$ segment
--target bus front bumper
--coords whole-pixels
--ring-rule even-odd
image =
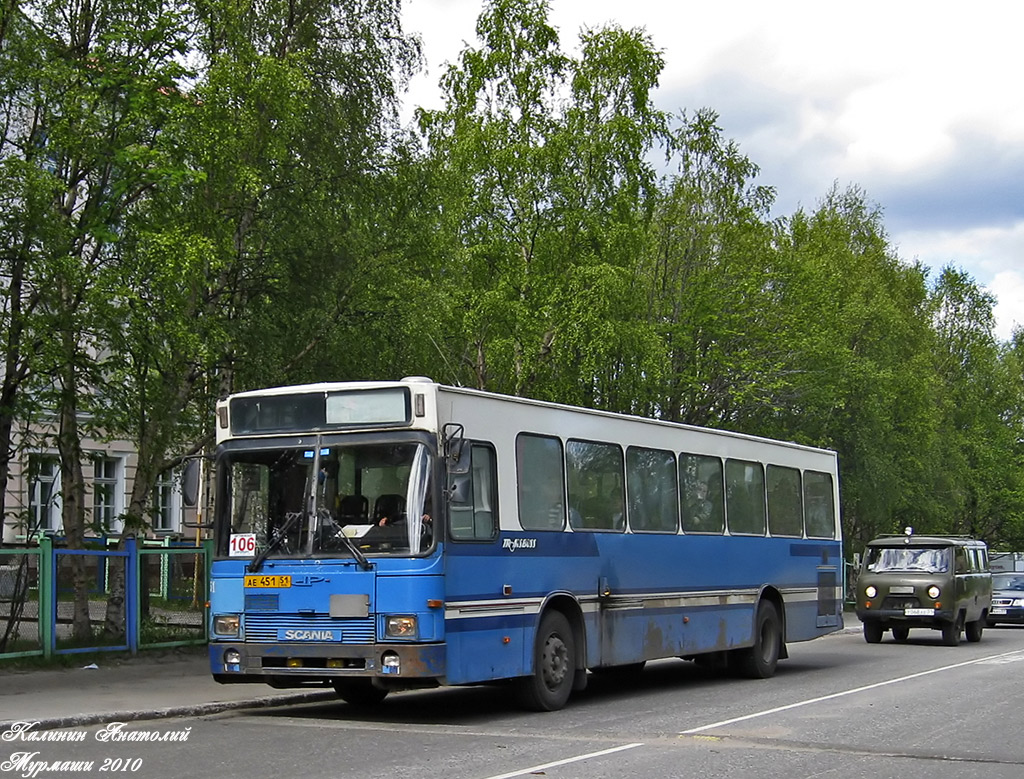
[[[445,676],[445,649],[443,644],[372,644],[368,645],[326,644],[309,645],[277,643],[269,644],[249,644],[241,642],[210,642],[209,653],[211,671],[218,682],[227,683],[251,681],[292,680],[297,684],[343,678],[420,679],[438,679]]]

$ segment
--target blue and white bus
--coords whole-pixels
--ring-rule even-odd
[[[675,657],[731,667],[755,679],[772,676],[789,643],[812,639],[842,628],[842,558],[836,453],[767,439],[448,386],[413,377],[393,382],[325,383],[238,393],[218,403],[210,657],[214,679],[224,683],[258,681],[277,687],[332,686],[347,702],[371,705],[395,690],[509,680],[528,709],[556,710],[587,683],[588,670],[639,670],[647,660]]]

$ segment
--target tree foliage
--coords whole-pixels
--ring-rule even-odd
[[[130,530],[146,527],[155,479],[208,442],[213,398],[229,391],[293,382],[429,375],[442,381],[826,446],[840,453],[844,526],[853,549],[878,532],[902,528],[979,534],[995,544],[1024,544],[1022,335],[1003,345],[993,337],[993,299],[953,266],[931,281],[925,268],[901,260],[885,233],[882,211],[858,187],[832,188],[814,209],[772,220],[773,190],[758,181],[759,167],[728,139],[711,107],[666,114],[652,100],[665,61],[646,31],[610,25],[581,31],[567,45],[550,21],[547,0],[487,0],[477,21],[477,39],[442,76],[443,108],[418,112],[415,127],[398,128],[402,85],[419,64],[419,44],[400,30],[400,0],[267,0],[242,5],[229,0],[26,0],[4,4],[0,25],[0,247],[4,360],[0,386],[0,488],[14,453],[13,426],[51,412],[62,463],[65,528],[82,536],[88,499],[80,442],[85,433],[127,438],[139,452],[134,488],[123,518]]]

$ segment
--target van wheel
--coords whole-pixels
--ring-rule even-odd
[[[985,621],[986,621],[984,615],[976,621],[967,622],[965,628],[967,641],[973,643],[981,642]]]
[[[903,643],[908,639],[909,633],[909,628],[904,626],[900,626],[891,628],[895,641]]]
[[[534,670],[532,675],[516,679],[515,688],[518,699],[525,708],[536,711],[554,711],[564,707],[572,690],[575,672],[575,655],[574,638],[570,624],[562,612],[548,611],[542,619],[536,636],[534,652]]]
[[[880,622],[869,621],[863,623],[863,630],[865,641],[868,643],[876,644],[881,642],[884,630]]]
[[[781,624],[775,605],[765,599],[758,606],[754,628],[754,643],[752,647],[735,651],[731,658],[740,674],[748,678],[762,679],[772,677],[776,671],[782,640],[782,631]]]
[[[963,630],[961,617],[957,616],[953,622],[943,624],[942,629],[942,641],[945,646],[959,646]]]

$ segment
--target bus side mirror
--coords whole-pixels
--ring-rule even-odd
[[[195,507],[198,502],[198,497],[200,478],[200,461],[197,459],[190,459],[186,464],[183,471],[181,483],[182,497],[183,502],[186,507]]]
[[[196,509],[197,516],[202,517],[201,513],[204,507],[200,505],[200,488],[203,475],[201,457],[194,457],[187,460],[182,471],[181,484],[182,503],[185,508]],[[199,520],[194,521],[182,516],[182,523],[185,527],[201,529],[208,529],[213,527],[212,522],[206,522]]]

